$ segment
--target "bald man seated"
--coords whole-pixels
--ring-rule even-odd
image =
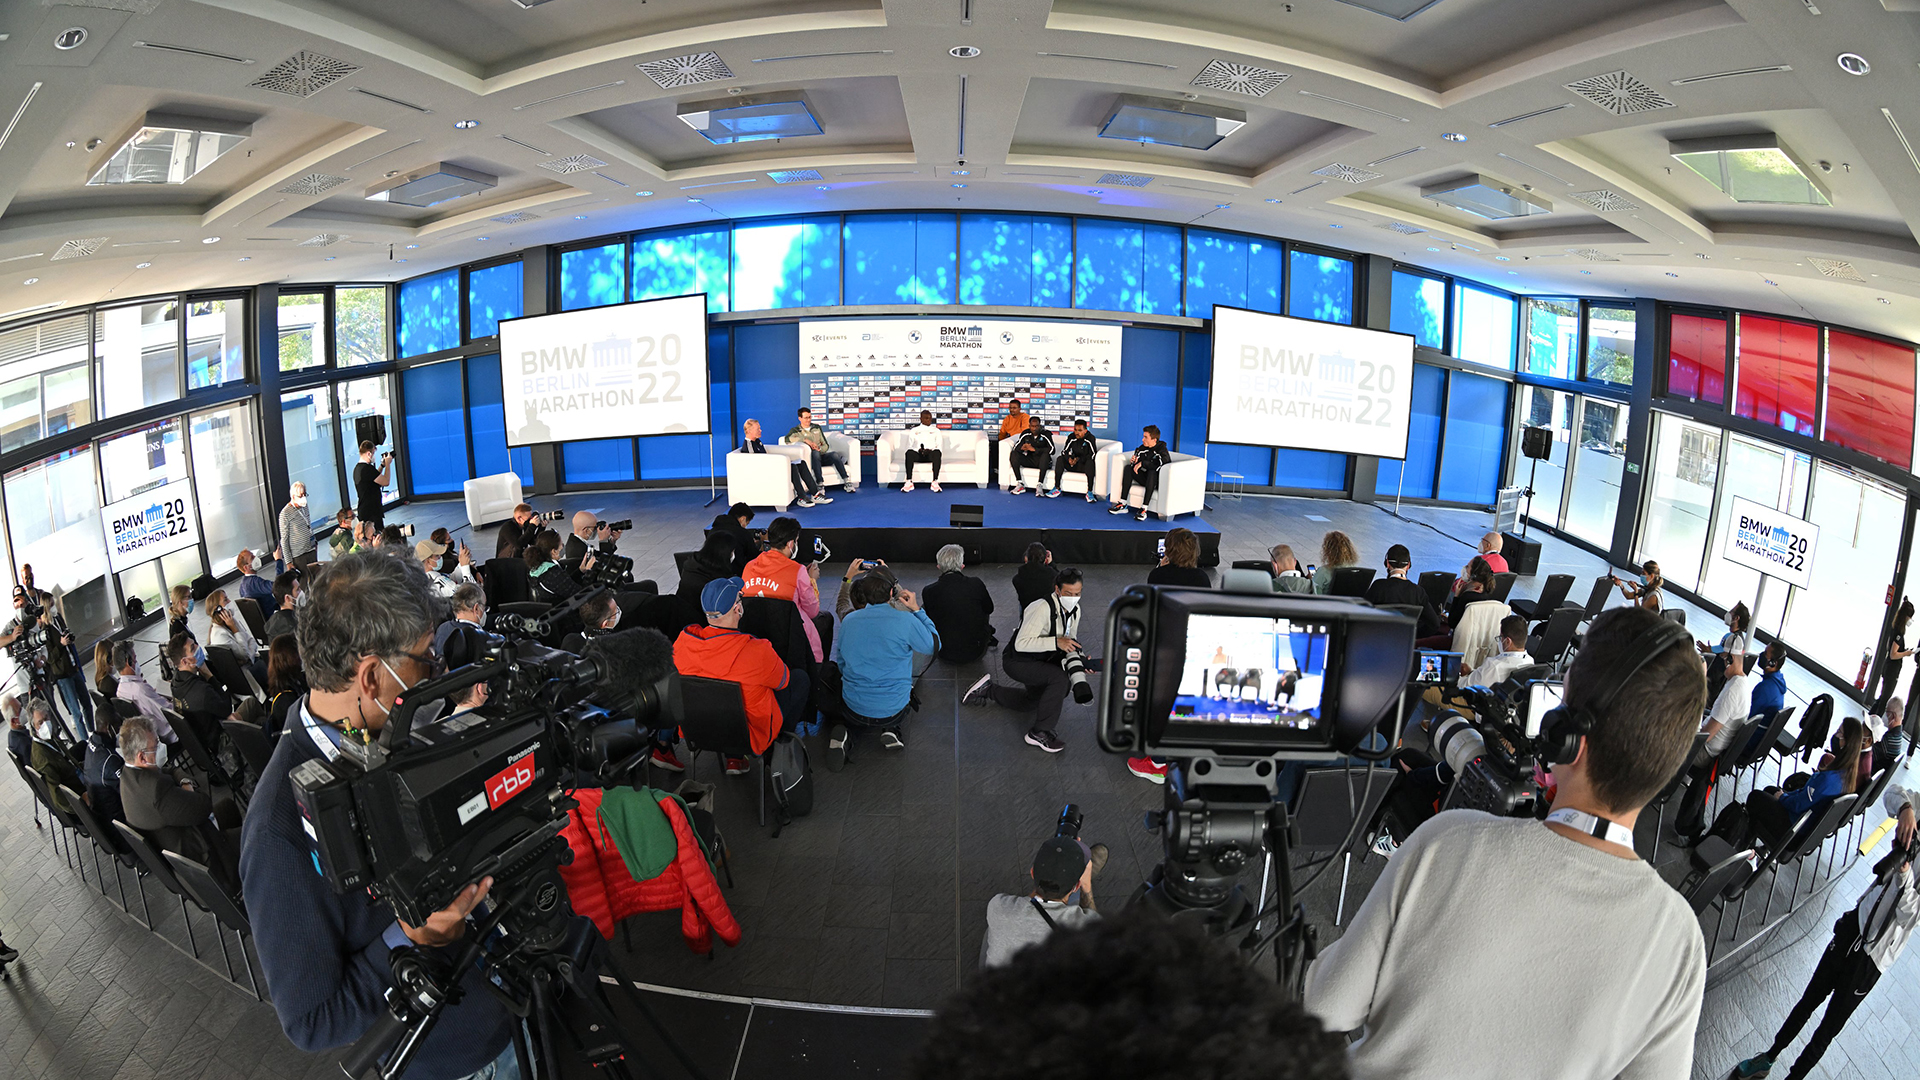
[[[596,515],[590,511],[583,510],[575,512],[571,520],[571,531],[565,546],[565,560],[577,563],[591,550],[611,551],[622,533],[598,521]]]

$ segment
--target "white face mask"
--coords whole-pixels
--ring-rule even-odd
[[[1063,611],[1069,612],[1076,611],[1081,598],[1076,595],[1064,595],[1058,598]]]
[[[432,723],[440,717],[445,710],[447,703],[445,697],[425,704],[414,711],[412,723],[417,726],[421,726]],[[409,686],[403,682],[395,671],[384,659],[380,659],[381,666],[402,686],[402,695],[420,683]],[[376,699],[376,706],[381,707],[384,714],[391,715],[390,709],[379,706]]]
[[[168,759],[168,749],[166,743],[156,741],[152,752],[154,768],[164,768]]]

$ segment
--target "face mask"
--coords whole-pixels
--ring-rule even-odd
[[[308,505],[308,501],[305,495],[295,496],[293,500],[295,505],[303,508]]]
[[[1080,596],[1062,596],[1058,599],[1064,612],[1072,612],[1076,610],[1080,601]]]
[[[207,662],[207,655],[204,647],[196,646],[196,661],[198,666],[205,666]]]
[[[416,709],[413,719],[415,725],[430,724],[440,717],[446,706],[446,698],[441,698]],[[384,659],[380,659],[381,665],[397,683],[402,684],[402,694],[413,688],[402,681],[396,672]],[[376,700],[375,705],[381,708],[384,714],[390,715],[390,709],[379,705]],[[416,682],[414,686],[420,685]]]
[[[305,607],[308,601],[308,594],[303,590],[295,595],[295,608],[297,609]]]
[[[154,768],[164,768],[168,759],[168,750],[167,745],[163,742],[156,742],[153,751]]]
[[[35,737],[43,741],[52,741],[52,734],[50,722],[43,722],[34,728]]]
[[[196,601],[191,598],[188,599],[185,610],[189,613],[194,612]]]

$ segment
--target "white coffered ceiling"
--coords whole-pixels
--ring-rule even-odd
[[[508,0],[0,0],[0,314],[173,290],[271,281],[390,280],[531,245],[721,217],[923,207],[1116,214],[1277,235],[1402,258],[1521,292],[1644,295],[1808,316],[1920,339],[1920,12],[1905,0],[1440,0],[1403,23],[1337,0],[802,0],[548,0],[528,9]],[[247,141],[184,184],[88,188],[85,181],[148,110],[252,123]],[[1770,131],[1815,170],[1832,206],[1738,204],[1669,156],[1667,141]],[[1096,138],[1099,125],[1122,93],[1243,110],[1247,125],[1206,152]],[[683,103],[803,90],[825,134],[715,147],[674,117]],[[1471,174],[1526,188],[1552,213],[1492,223],[1420,198],[1420,188]],[[383,179],[441,161],[498,177],[496,187],[428,209],[364,200]],[[105,236],[93,255],[52,261],[66,240]],[[817,169],[821,181],[775,185],[777,169]],[[1841,53],[1864,57],[1868,75],[1843,71]],[[320,233],[345,237],[326,246],[300,246]]]

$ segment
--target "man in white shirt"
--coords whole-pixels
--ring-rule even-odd
[[[1576,1080],[1689,1076],[1706,969],[1700,926],[1686,902],[1632,848],[1632,829],[1642,808],[1670,781],[1691,743],[1704,700],[1704,669],[1684,629],[1640,608],[1620,608],[1596,617],[1565,683],[1568,712],[1546,728],[1557,798],[1547,820],[1499,818],[1476,811],[1448,810],[1421,824],[1391,858],[1343,937],[1323,949],[1307,976],[1304,1004],[1333,1031],[1365,1031],[1351,1052],[1355,1080],[1523,1076]],[[1559,976],[1542,991],[1542,960]]]
[[[1535,659],[1526,651],[1527,621],[1520,615],[1509,615],[1500,623],[1500,639],[1502,651],[1489,657],[1464,678],[1459,680],[1459,685],[1492,688],[1505,681],[1515,670],[1535,664]],[[1422,700],[1438,709],[1447,707],[1470,717],[1474,714],[1466,707],[1463,699],[1446,699],[1441,687],[1431,687],[1423,693]],[[1429,720],[1422,720],[1422,726],[1427,726]]]
[[[166,713],[169,704],[141,675],[135,655],[134,642],[123,639],[114,643],[111,652],[111,662],[116,670],[116,698],[133,702],[161,740],[168,743],[176,742],[176,738]]]
[[[1736,652],[1728,654],[1726,682],[1708,714],[1704,732],[1710,736],[1703,752],[1709,756],[1723,752],[1751,713],[1752,692],[1757,679],[1747,668],[1745,655]]]
[[[942,490],[939,480],[941,465],[941,434],[930,411],[924,410],[920,413],[919,424],[908,428],[902,460],[905,477],[901,492],[911,492],[914,487],[913,474],[916,466],[921,463],[929,463],[931,470],[930,490],[937,493]]]

